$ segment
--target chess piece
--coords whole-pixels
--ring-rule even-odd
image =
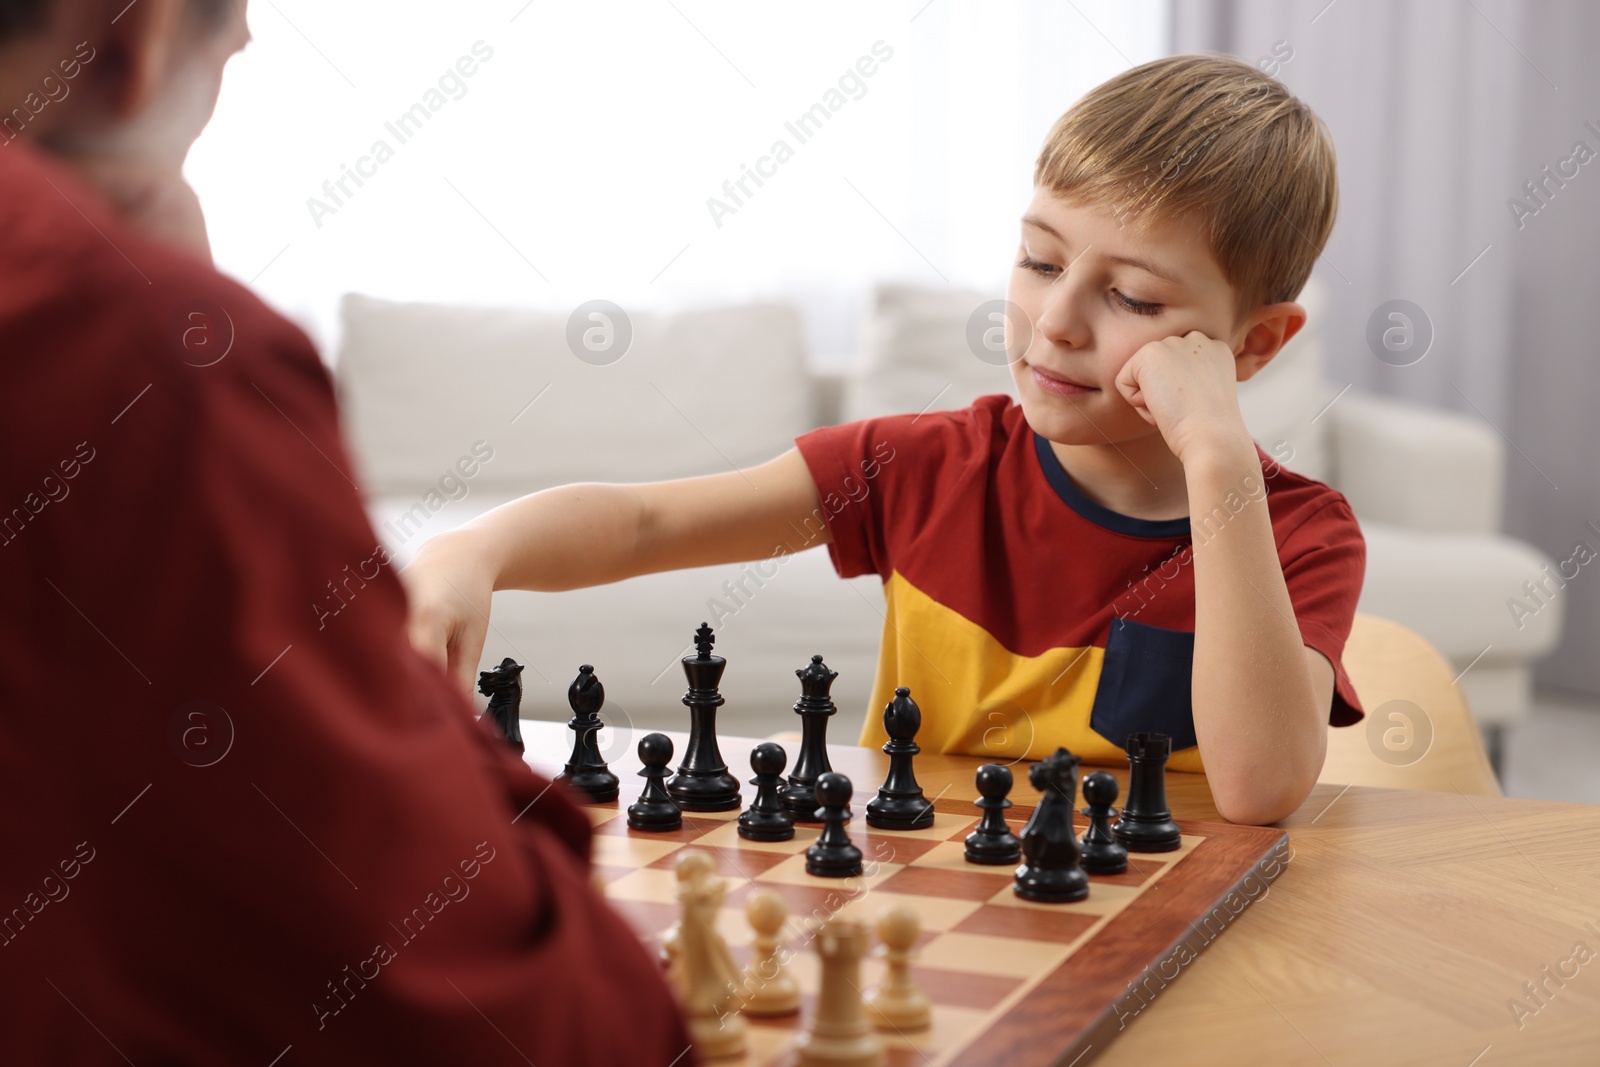
[[[828,771],[818,778],[815,789],[815,818],[823,823],[822,835],[805,851],[807,873],[823,877],[848,877],[862,875],[862,853],[850,840],[843,826],[850,814],[848,805],[852,794],[852,783],[844,775]]]
[[[482,719],[494,726],[497,732],[513,750],[520,754],[524,753],[525,747],[521,736],[519,711],[523,688],[521,676],[524,667],[507,656],[497,668],[479,673],[478,689],[481,694],[490,698]]]
[[[1088,879],[1080,864],[1080,851],[1073,828],[1073,817],[1078,757],[1059,747],[1055,754],[1029,767],[1030,784],[1042,794],[1040,802],[1025,825],[1021,835],[1024,863],[1015,871],[1013,892],[1023,899],[1046,903],[1060,903],[1081,900],[1089,894]]]
[[[820,961],[819,990],[813,1017],[794,1045],[797,1067],[883,1067],[886,1061],[882,1039],[873,1031],[860,990],[860,963],[867,946],[868,932],[862,923],[833,916],[818,932],[815,942]]]
[[[991,763],[980,766],[974,779],[980,798],[973,803],[983,811],[979,824],[965,839],[965,859],[970,862],[987,865],[1017,864],[1021,857],[1021,843],[1006,823],[1004,811],[1013,805],[1007,796],[1013,786],[1013,774],[1008,766]]]
[[[1119,786],[1114,776],[1104,771],[1093,771],[1082,779],[1082,791],[1086,806],[1080,811],[1089,821],[1082,837],[1081,852],[1081,864],[1085,871],[1092,874],[1118,874],[1128,869],[1127,849],[1117,841],[1110,828],[1110,821],[1117,813],[1112,806],[1118,796]]]
[[[787,761],[786,753],[781,746],[773,742],[762,742],[751,751],[750,762],[756,776],[749,781],[757,787],[756,796],[748,808],[737,819],[737,833],[746,839],[758,841],[782,841],[794,838],[794,815],[784,806],[780,793],[783,784],[781,776]]]
[[[708,624],[702,623],[695,635],[696,655],[684,657],[681,661],[690,686],[682,701],[690,710],[691,724],[683,761],[667,784],[668,790],[684,811],[721,811],[739,808],[741,801],[738,781],[729,772],[719,750],[716,731],[716,709],[726,702],[717,689],[727,662],[722,657],[713,655],[714,635]]]
[[[715,876],[713,862],[707,853],[691,850],[678,859],[678,898],[681,914],[675,951],[680,1004],[692,1043],[701,1059],[717,1059],[742,1055],[746,1049],[746,1028],[743,1016],[738,1013],[737,982],[739,976],[722,935],[716,930],[716,917],[727,889],[724,880]]]
[[[665,832],[679,829],[682,825],[681,809],[665,788],[664,780],[670,772],[667,767],[673,752],[673,743],[667,735],[660,733],[650,733],[641,738],[636,748],[643,768],[637,773],[645,778],[645,784],[637,801],[627,808],[627,823],[630,829],[649,832]]]
[[[659,952],[659,961],[665,970],[667,984],[678,994],[681,1002],[681,981],[679,977],[681,956],[680,948],[681,914],[663,934]],[[683,891],[683,883],[690,879],[698,870],[699,862],[685,863],[681,861],[691,853],[685,851],[674,866],[675,876],[679,884],[677,894],[681,898]]]
[[[827,668],[819,654],[812,656],[809,666],[795,670],[802,687],[802,698],[793,705],[793,710],[802,717],[802,739],[799,754],[783,794],[784,803],[800,822],[815,822],[815,786],[819,777],[832,770],[826,748],[826,732],[828,720],[837,710],[828,692],[838,673]]]
[[[754,954],[744,973],[742,1013],[754,1017],[782,1016],[798,1012],[801,1001],[799,985],[779,958],[780,932],[787,916],[787,905],[782,897],[768,889],[750,894],[745,903],[746,916],[753,930],[752,948]]]
[[[556,780],[580,791],[595,802],[608,802],[616,799],[619,787],[618,777],[610,771],[599,752],[595,734],[604,726],[598,714],[604,702],[604,688],[594,674],[594,667],[586,664],[580,667],[578,676],[569,688],[568,697],[574,716],[568,725],[575,735],[571,757]]]
[[[915,943],[920,933],[920,919],[915,911],[903,905],[884,907],[875,923],[879,939],[883,943],[886,969],[882,983],[867,995],[867,1006],[877,1030],[903,1032],[929,1029],[931,1025],[931,1000],[915,982],[911,970]]]
[[[1165,791],[1165,766],[1171,751],[1171,740],[1168,735],[1149,732],[1129,734],[1125,744],[1131,766],[1128,796],[1120,817],[1110,828],[1117,841],[1131,852],[1163,852],[1177,850],[1181,845],[1180,831],[1170,812]]]
[[[896,688],[894,699],[884,708],[883,725],[890,739],[881,750],[890,757],[890,765],[886,778],[876,797],[866,805],[866,821],[870,827],[892,830],[911,830],[929,828],[934,822],[933,806],[926,798],[915,777],[912,760],[921,750],[913,739],[921,724],[921,713],[906,687]]]

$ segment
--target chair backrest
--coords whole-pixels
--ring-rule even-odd
[[[1399,623],[1375,615],[1357,614],[1342,660],[1368,717],[1352,727],[1329,728],[1328,753],[1319,782],[1494,796],[1503,795],[1489,763],[1479,731],[1447,660],[1420,635]]]

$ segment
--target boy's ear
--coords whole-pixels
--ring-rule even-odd
[[[1249,317],[1242,340],[1236,345],[1234,352],[1238,381],[1246,381],[1255,375],[1280,352],[1283,347],[1307,322],[1307,314],[1303,306],[1291,301],[1262,306]]]

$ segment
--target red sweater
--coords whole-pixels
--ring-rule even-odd
[[[245,290],[198,261],[125,228],[97,194],[20,140],[0,147],[0,763],[0,1062],[13,1063],[355,1064],[685,1064],[686,1034],[657,971],[633,933],[589,888],[589,825],[583,814],[479,728],[463,695],[405,642],[403,590],[362,509],[326,374],[305,336]]]

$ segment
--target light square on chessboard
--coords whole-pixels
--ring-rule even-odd
[[[681,842],[654,838],[641,834],[618,835],[608,834],[596,834],[592,840],[592,862],[599,867],[617,867],[638,868],[647,866],[654,861],[680,851],[683,847]]]
[[[716,873],[724,877],[745,878],[755,878],[788,858],[782,853],[712,845],[703,837],[682,848],[674,847],[670,853],[653,858],[645,867],[674,869],[684,851],[700,851],[711,857],[715,865]]]
[[[850,897],[854,897],[881,884],[904,868],[903,864],[887,862],[875,862],[875,858],[869,853],[864,856],[863,875],[840,878],[821,878],[807,873],[803,854],[789,856],[763,873],[759,878],[762,884],[781,883],[808,886],[814,886],[820,883],[833,883],[839,892]]]
[[[976,825],[976,816],[954,815],[936,812],[931,827],[917,830],[888,830],[870,827],[866,822],[863,804],[854,817],[846,826],[851,833],[864,832],[904,839],[926,839],[934,841],[945,841],[958,834],[963,837]]]
[[[1027,979],[1036,977],[1052,970],[1068,957],[1072,950],[1069,945],[1057,942],[1033,941],[951,932],[940,934],[921,949],[919,962],[927,967]]]
[[[787,855],[802,852],[820,836],[821,824],[795,824],[795,836],[788,841],[765,842],[746,839],[738,835],[736,821],[720,824],[706,831],[700,839],[705,844],[722,848],[732,848],[771,852]]]
[[[617,879],[608,883],[606,887],[606,898],[613,901],[632,900],[676,904],[677,882],[675,871],[669,867],[651,868],[647,867],[633,870]],[[746,885],[748,880],[738,876],[724,876],[729,893]]]
[[[924,940],[928,940],[936,933],[956,928],[962,921],[982,906],[980,902],[943,897],[894,893],[879,887],[851,900],[839,909],[839,914],[846,918],[862,921],[873,931],[880,911],[892,906],[907,906],[918,915]]]
[[[992,905],[1028,909],[1041,909],[1062,913],[1074,912],[1095,915],[1110,915],[1123,909],[1148,888],[1091,881],[1088,896],[1082,900],[1065,903],[1047,903],[1028,900],[1016,895],[1012,884],[1008,884],[985,902]]]

